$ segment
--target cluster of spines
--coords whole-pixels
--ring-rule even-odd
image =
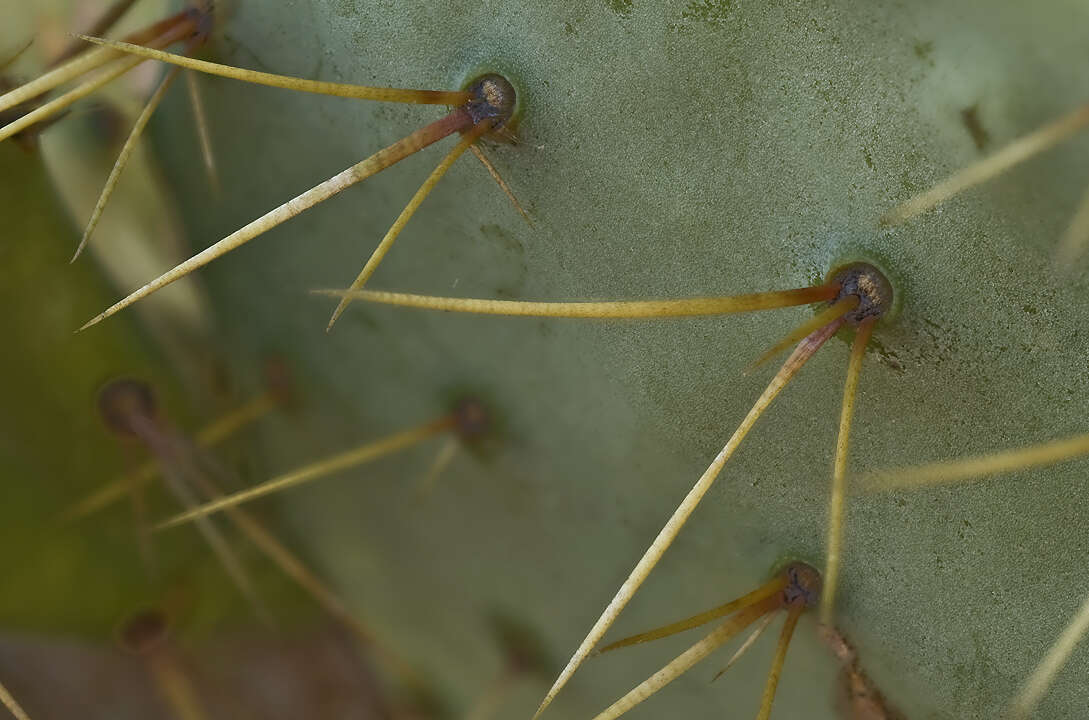
[[[284,222],[438,141],[456,133],[462,136],[415,193],[371,255],[351,285],[352,290],[362,289],[414,213],[453,164],[467,150],[472,148],[521,214],[528,218],[505,182],[477,146],[480,139],[491,133],[506,129],[514,116],[516,101],[514,88],[501,76],[485,75],[464,90],[440,91],[373,87],[315,81],[236,68],[136,44],[84,37],[104,50],[127,53],[136,58],[159,60],[179,67],[233,79],[292,90],[368,100],[421,104],[445,104],[455,106],[447,115],[417,130],[263,215],[135,291],[85,324],[81,330],[91,326],[252,240]],[[353,298],[346,296],[341,299],[328,324],[329,330]]]
[[[225,497],[222,485],[236,480],[228,469],[163,418],[151,386],[139,380],[124,378],[108,383],[99,394],[99,411],[106,426],[125,440],[135,442],[144,447],[154,460],[157,473],[162,475],[166,487],[185,509],[192,510]],[[297,555],[291,550],[258,518],[242,509],[232,505],[223,509],[230,524],[286,575],[314,599],[319,606],[348,630],[395,676],[409,683],[416,682],[415,671],[396,651],[379,640],[379,635],[358,619],[332,589]],[[274,622],[238,554],[206,512],[192,519],[234,585],[252,605],[258,617],[271,626]],[[283,407],[287,396],[283,387],[270,387],[265,394],[209,426],[221,439],[230,431],[235,431],[276,407]],[[98,504],[91,509],[85,501],[65,514],[67,520],[82,517],[105,504],[97,493]],[[136,519],[146,543],[144,558],[150,558],[150,532],[143,518],[138,515]],[[271,393],[277,399],[276,405],[268,405],[263,401]],[[130,480],[125,490],[132,492],[138,490]]]

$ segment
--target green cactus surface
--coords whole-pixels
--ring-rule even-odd
[[[484,149],[529,213],[528,225],[472,154],[460,158],[405,229],[367,288],[439,295],[522,300],[640,299],[745,293],[808,286],[849,261],[870,261],[888,272],[898,309],[878,325],[864,361],[850,452],[849,483],[864,472],[1004,449],[1087,432],[1087,262],[1056,269],[1054,251],[1089,183],[1089,137],[1081,135],[903,224],[885,228],[878,218],[902,201],[1089,99],[1083,2],[783,0],[557,1],[231,0],[201,57],[251,69],[343,83],[454,90],[486,71],[504,74],[519,92],[518,143],[485,142]],[[774,362],[745,375],[746,365],[812,313],[806,307],[718,317],[623,321],[486,317],[353,303],[328,334],[334,301],[311,290],[347,287],[405,204],[454,141],[448,139],[315,207],[197,272],[211,312],[201,352],[224,366],[235,398],[260,392],[263,362],[279,356],[293,369],[301,409],[272,415],[225,451],[245,482],[256,482],[369,440],[434,419],[468,395],[490,408],[493,423],[485,443],[461,451],[428,491],[421,486],[446,437],[253,505],[345,596],[352,611],[423,674],[455,716],[462,716],[503,665],[493,618],[504,617],[541,648],[542,668],[505,701],[499,716],[528,720],[544,692],[670,514],[732,433],[776,370]],[[127,512],[120,508],[57,534],[46,530],[49,514],[126,469],[125,457],[94,416],[93,389],[106,377],[132,373],[153,380],[188,431],[231,404],[184,373],[128,310],[74,337],[75,328],[179,259],[105,283],[93,262],[65,264],[77,237],[35,155],[0,145],[5,231],[9,344],[2,448],[9,489],[2,536],[12,555],[40,541],[39,559],[12,575],[0,618],[20,629],[102,636],[145,588]],[[1088,593],[1083,460],[963,484],[849,496],[836,622],[890,702],[911,720],[998,718]],[[761,419],[608,636],[614,639],[702,611],[754,588],[787,558],[824,566],[828,498],[850,337],[841,331],[806,366]],[[218,188],[205,174],[188,98],[178,83],[148,128],[155,166],[192,253],[445,113],[444,108],[324,97],[199,76],[218,167]],[[727,652],[690,672],[631,713],[636,717],[754,718],[774,648],[770,631],[736,667],[710,686]],[[543,717],[589,719],[696,640],[685,636],[590,659]],[[780,684],[772,718],[840,719],[838,664],[818,638],[815,612],[802,618]],[[216,628],[254,623],[189,530],[163,532],[172,568],[198,599],[188,624],[196,644]],[[1089,704],[1089,648],[1078,648],[1039,707],[1037,718],[1075,720]],[[270,605],[294,620],[317,614],[297,592],[261,571]]]

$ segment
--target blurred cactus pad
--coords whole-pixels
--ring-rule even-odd
[[[336,300],[309,291],[347,286],[453,139],[414,155],[199,270],[205,330],[188,345],[202,370],[179,361],[151,317],[128,310],[76,336],[82,322],[170,266],[446,112],[441,106],[397,105],[312,95],[199,75],[219,181],[208,181],[184,83],[173,87],[148,129],[149,168],[187,247],[108,284],[92,257],[67,265],[86,215],[67,217],[42,161],[54,139],[93,122],[77,112],[43,133],[40,152],[0,146],[8,340],[2,454],[8,489],[0,514],[7,579],[0,620],[11,631],[105,643],[116,620],[151,596],[124,504],[58,533],[47,525],[64,506],[126,470],[126,455],[95,415],[94,390],[105,378],[132,373],[155,383],[177,426],[191,433],[260,388],[263,363],[275,355],[293,369],[300,409],[271,415],[215,452],[249,484],[440,415],[468,394],[492,411],[488,440],[457,455],[428,492],[420,488],[445,437],[252,505],[346,600],[352,611],[420,670],[456,717],[464,713],[506,661],[496,616],[530,636],[548,661],[503,704],[501,717],[528,720],[545,690],[686,492],[722,447],[776,370],[744,367],[812,312],[801,308],[716,317],[614,321],[486,317],[353,303],[329,334],[324,330]],[[231,0],[200,57],[256,70],[335,82],[452,90],[489,71],[507,76],[519,95],[518,143],[484,142],[485,151],[530,214],[530,227],[472,154],[463,155],[426,200],[368,284],[372,289],[505,300],[634,299],[735,294],[806,286],[847,262],[867,260],[888,270],[899,310],[878,325],[864,361],[850,453],[850,475],[1015,447],[1089,431],[1089,297],[1084,264],[1055,270],[1055,249],[1089,183],[1089,136],[1081,135],[905,223],[885,228],[878,219],[901,201],[1089,100],[1085,37],[1089,8],[1082,0],[917,2],[693,0],[663,1]],[[962,484],[849,497],[836,621],[887,698],[911,720],[998,717],[1089,592],[1084,460]],[[784,558],[824,565],[828,497],[850,337],[841,332],[807,365],[761,419],[608,637],[620,637],[700,612],[757,587]],[[703,664],[632,712],[632,717],[753,718],[775,644],[766,637],[719,682],[707,684],[718,667]],[[165,584],[186,588],[190,643],[256,622],[190,528],[163,532]],[[588,660],[544,717],[588,719],[695,641],[683,636]],[[772,718],[840,719],[838,665],[805,615],[789,653]],[[1037,710],[1040,719],[1082,719],[1089,704],[1089,647],[1078,647]],[[320,612],[270,571],[258,579],[270,607],[287,623],[314,623]],[[103,181],[116,150],[86,149]],[[110,257],[113,234],[103,229],[91,242],[100,258]]]

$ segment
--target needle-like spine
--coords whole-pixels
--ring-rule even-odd
[[[454,419],[448,415],[436,420],[315,462],[247,489],[217,499],[186,511],[155,526],[152,530],[162,530],[192,521],[197,521],[211,514],[296,486],[316,480],[329,474],[366,463],[407,448],[452,427]]]
[[[473,123],[468,113],[459,109],[407,136],[290,200],[246,225],[133,292],[83,325],[78,331],[83,331],[143,298],[174,282],[312,207],[451,134],[467,128]]]
[[[438,91],[365,86],[311,80],[233,67],[130,43],[110,40],[82,35],[82,40],[102,46],[110,51],[126,53],[145,59],[157,60],[199,72],[261,85],[310,93],[329,95],[346,98],[417,104],[462,105],[473,98],[468,91]]]
[[[828,285],[787,290],[718,297],[699,297],[675,299],[615,301],[536,302],[442,297],[368,290],[315,290],[316,294],[420,309],[494,315],[588,319],[639,319],[700,316],[749,312],[806,304],[832,299],[838,291],[838,286]]]
[[[831,626],[840,569],[843,540],[843,519],[846,489],[849,440],[864,355],[876,321],[876,317],[868,317],[859,324],[852,346],[845,383],[834,462],[832,484],[829,502],[826,561],[820,610],[820,622]]]

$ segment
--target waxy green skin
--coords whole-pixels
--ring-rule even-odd
[[[900,201],[981,155],[961,113],[974,105],[993,148],[1089,99],[1082,32],[1089,12],[1081,2],[1007,3],[710,2],[314,2],[239,3],[208,46],[212,59],[262,70],[336,81],[432,88],[457,88],[478,71],[501,71],[523,92],[522,143],[488,150],[535,221],[531,230],[472,157],[459,161],[423,206],[369,284],[376,289],[522,299],[637,298],[759,291],[808,284],[844,261],[869,259],[890,270],[900,306],[895,320],[879,326],[864,368],[852,439],[851,471],[910,464],[1053,438],[1086,430],[1086,274],[1056,275],[1050,256],[1087,182],[1084,136],[899,228],[879,228],[877,217]],[[442,152],[432,148],[273,231],[203,270],[222,333],[218,350],[255,385],[261,357],[278,350],[295,365],[308,409],[300,420],[265,423],[257,451],[264,469],[278,471],[439,414],[456,391],[472,388],[501,415],[502,440],[491,454],[461,454],[426,501],[415,493],[438,443],[280,498],[282,523],[359,609],[433,678],[455,707],[465,707],[500,666],[500,653],[486,630],[490,611],[510,613],[541,635],[559,669],[675,506],[720,448],[775,370],[741,375],[745,365],[807,314],[803,308],[736,317],[611,323],[465,317],[353,304],[329,336],[323,331],[333,304],[309,289],[346,286]],[[850,499],[838,619],[878,685],[910,718],[994,718],[1088,592],[1082,462],[966,486]],[[822,565],[826,501],[848,346],[836,338],[808,365],[762,419],[618,623],[614,637],[683,617],[750,589],[785,555]],[[153,140],[196,250],[438,116],[442,108],[376,105],[203,80],[224,191],[216,196],[204,178],[184,93],[171,94],[152,127]],[[764,641],[712,688],[698,670],[648,702],[643,716],[753,716],[773,648]],[[549,712],[556,718],[588,718],[687,646],[679,639],[588,662]],[[772,717],[834,718],[836,665],[805,619],[790,652]],[[1088,702],[1089,651],[1077,651],[1040,708],[1040,718],[1077,718]],[[523,686],[504,714],[529,716],[547,686]]]
[[[211,48],[224,62],[324,79],[435,88],[457,87],[477,69],[504,71],[523,92],[522,144],[489,151],[535,220],[530,230],[476,163],[461,160],[413,220],[369,285],[378,289],[521,299],[634,298],[756,291],[805,285],[844,260],[872,258],[891,270],[901,308],[894,322],[879,327],[863,373],[850,463],[855,472],[1047,439],[1085,429],[1086,275],[1055,276],[1049,256],[1086,182],[1084,137],[900,228],[878,228],[880,213],[981,155],[960,114],[973,104],[994,148],[1089,98],[1089,78],[1079,66],[1085,6],[1057,1],[1044,10],[984,2],[871,5],[844,3],[431,3],[307,2],[280,9],[242,2]],[[330,301],[305,295],[313,287],[345,287],[440,152],[405,162],[218,262],[204,273],[240,369],[273,346],[297,361],[314,409],[310,441],[271,430],[263,447],[277,468],[439,412],[450,387],[476,387],[505,417],[505,444],[487,461],[462,456],[422,506],[412,492],[436,448],[427,448],[281,499],[282,514],[363,610],[433,674],[456,702],[467,702],[499,662],[477,619],[493,606],[512,611],[541,634],[558,662],[567,657],[682,496],[727,438],[774,370],[741,376],[743,366],[807,314],[801,309],[725,318],[607,323],[465,317],[354,305],[329,336],[323,332]],[[839,625],[855,640],[874,680],[911,717],[991,717],[1004,705],[1089,589],[1079,573],[1089,542],[1078,521],[1089,509],[1079,492],[1084,465],[1074,463],[976,485],[852,499],[848,509]],[[781,555],[822,558],[827,492],[848,347],[836,339],[812,361],[759,424],[618,624],[619,634],[684,616],[752,586]],[[165,115],[155,134],[197,248],[437,116],[439,111],[300,96],[212,80],[206,83],[228,196],[218,204],[206,188],[180,112]],[[709,718],[729,706],[740,718],[754,712],[771,649],[763,644],[712,689],[698,671],[649,702],[645,712]],[[681,648],[664,645],[587,663],[553,709],[556,717],[583,717],[611,702]],[[776,700],[776,714],[832,717],[834,664],[803,623]],[[1089,656],[1081,652],[1058,680],[1041,716],[1074,718],[1089,699],[1081,682]],[[545,688],[537,686],[519,699],[527,712]]]

